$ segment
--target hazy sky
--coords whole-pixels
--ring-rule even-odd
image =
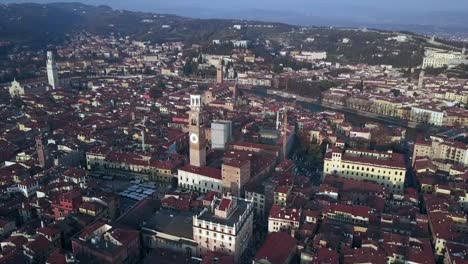
[[[305,9],[314,9],[317,5],[332,8],[339,8],[343,6],[360,6],[375,9],[382,9],[403,10],[408,8],[424,11],[452,10],[468,9],[468,0],[80,0],[75,0],[71,1],[63,0],[59,1],[43,0],[0,0],[0,2],[80,2],[92,4],[105,4],[121,8],[138,9],[152,9],[160,7],[179,7],[194,6],[206,8],[243,8],[241,9],[252,8],[282,10],[299,11],[297,10],[305,11]]]
[[[297,11],[305,11],[305,9],[314,9],[317,5],[332,8],[340,8],[343,6],[352,6],[376,9],[382,9],[403,10],[408,8],[413,10],[418,9],[422,11],[436,11],[441,10],[450,11],[464,9],[468,9],[468,0],[80,0],[75,0],[71,1],[63,0],[59,1],[43,0],[0,0],[0,2],[80,2],[92,4],[105,4],[120,8],[124,8],[145,10],[164,7],[180,7],[195,6],[205,8],[241,8],[243,9],[252,8]]]
[[[61,0],[61,2],[81,2],[94,5],[105,4],[115,8],[139,11],[146,11],[177,14],[187,16],[207,18],[207,17],[273,20],[301,24],[311,24],[323,22],[322,24],[346,23],[391,24],[465,24],[468,14],[468,0],[80,0],[71,1]],[[0,0],[0,3],[15,2],[57,2],[49,0]]]

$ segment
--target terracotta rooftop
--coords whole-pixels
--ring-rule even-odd
[[[205,167],[200,167],[189,165],[187,165],[180,169],[180,170],[191,173],[196,174],[215,179],[219,180],[223,179],[222,178],[221,170],[214,168],[203,166]]]
[[[281,264],[286,263],[291,255],[295,253],[296,247],[296,240],[287,233],[283,232],[275,232],[269,234],[262,246],[258,251],[255,256],[254,260],[257,261],[265,260],[272,264]]]

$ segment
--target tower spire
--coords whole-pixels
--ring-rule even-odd
[[[222,84],[224,81],[224,76],[223,61],[221,58],[220,60],[217,67],[217,83]]]
[[[283,159],[286,159],[287,157],[287,127],[288,123],[287,114],[287,109],[288,108],[284,107],[284,111],[283,130],[283,144],[282,148],[283,154]]]

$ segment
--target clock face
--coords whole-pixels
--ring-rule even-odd
[[[191,134],[190,137],[190,141],[195,144],[198,143],[199,140],[197,135],[195,134]]]

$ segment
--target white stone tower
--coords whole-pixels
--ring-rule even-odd
[[[59,84],[58,71],[58,67],[54,60],[53,53],[52,51],[48,51],[47,54],[47,70],[48,82],[52,89],[56,89],[57,88]]]
[[[424,80],[425,74],[424,69],[421,69],[421,70],[418,81],[418,89],[423,89],[424,87]]]

